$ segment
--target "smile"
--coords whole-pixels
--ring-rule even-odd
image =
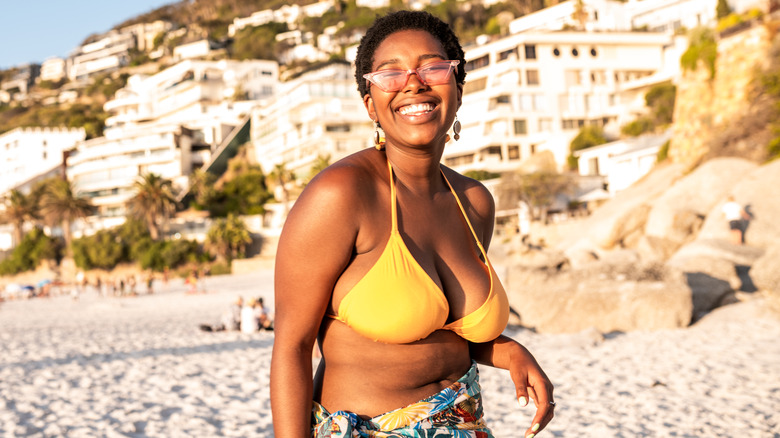
[[[398,109],[399,114],[407,116],[414,116],[423,115],[431,112],[435,109],[435,105],[428,103],[418,104],[407,105],[402,107]]]

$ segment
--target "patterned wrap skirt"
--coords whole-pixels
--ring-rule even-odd
[[[477,365],[474,361],[467,373],[460,379],[438,393],[405,407],[365,420],[352,412],[340,411],[330,414],[320,403],[314,402],[312,414],[312,438],[339,438],[344,437],[355,438],[370,437],[393,438],[423,438],[444,437],[467,438],[494,438],[483,418],[483,412]]]

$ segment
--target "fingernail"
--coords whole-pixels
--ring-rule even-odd
[[[539,429],[541,424],[537,423],[533,425],[532,430],[533,432],[537,432]]]
[[[532,433],[530,434],[525,438],[534,438],[535,434],[536,433]]]
[[[523,407],[527,406],[528,402],[526,398],[527,397],[522,396],[518,398],[518,401],[521,406],[522,407]]]

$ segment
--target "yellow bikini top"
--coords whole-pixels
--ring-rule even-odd
[[[509,313],[508,298],[474,230],[456,193],[442,171],[443,176],[455,198],[483,256],[490,279],[490,289],[487,299],[478,309],[456,321],[446,324],[449,313],[449,304],[443,292],[416,261],[405,244],[398,230],[396,196],[392,167],[388,161],[391,192],[392,229],[384,251],[375,264],[346,295],[339,304],[336,315],[328,315],[341,321],[360,334],[379,342],[397,344],[413,342],[425,338],[438,329],[450,330],[469,341],[477,343],[490,341],[499,336],[507,325]]]

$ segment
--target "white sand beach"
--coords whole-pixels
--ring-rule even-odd
[[[76,302],[67,296],[0,303],[0,436],[67,437],[266,437],[273,436],[268,385],[273,331],[249,335],[233,332],[202,332],[199,323],[215,323],[237,295],[265,297],[268,308],[273,306],[271,269],[249,274],[205,278],[206,294],[188,295],[182,280],[174,280],[154,294],[130,298],[100,297],[94,292],[86,292]],[[610,334],[602,338],[593,332],[547,336],[515,327],[506,332],[532,350],[556,386],[557,417],[539,437],[780,437],[780,316],[769,311],[761,298],[722,307],[688,329]],[[481,367],[486,417],[497,437],[518,437],[528,427],[533,409],[518,407],[507,372]]]

